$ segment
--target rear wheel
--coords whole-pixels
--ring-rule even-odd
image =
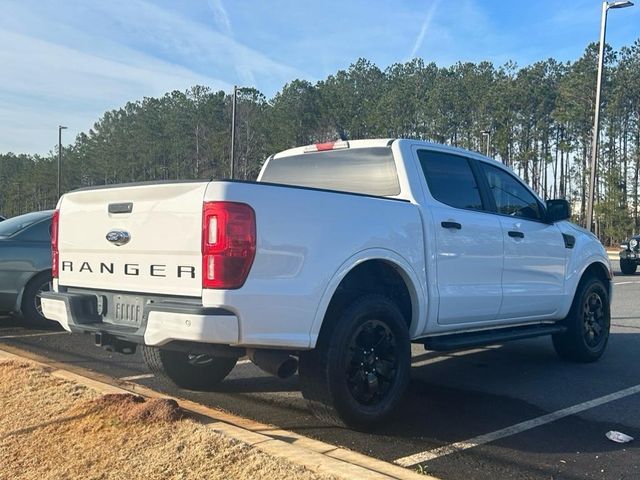
[[[50,291],[52,279],[51,272],[47,271],[38,274],[30,280],[24,290],[23,295],[21,309],[26,324],[35,327],[52,327],[57,325],[57,323],[48,319],[43,315],[41,303],[41,294],[46,291]]]
[[[177,385],[182,388],[199,391],[212,391],[228,375],[237,363],[237,357],[218,357],[208,354],[199,354],[162,349],[157,347],[143,346],[142,351],[143,357],[149,369],[159,380]]]
[[[567,331],[563,333],[553,335],[553,346],[560,357],[568,360],[580,362],[590,362],[597,361],[603,354],[608,342],[610,327],[610,309],[608,291],[603,281],[597,278],[589,277],[581,281],[569,314],[565,320]]]
[[[362,297],[354,302],[341,314],[330,333],[320,340],[314,350],[302,353],[300,357],[299,373],[302,393],[314,414],[322,420],[359,429],[368,429],[385,420],[399,404],[408,385],[410,370],[410,344],[407,324],[397,305],[382,295],[374,294]]]
[[[636,274],[635,273],[637,269],[637,265],[635,261],[633,261],[626,259],[620,259],[620,268],[623,274],[628,275]]]

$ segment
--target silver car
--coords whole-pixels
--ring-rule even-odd
[[[50,290],[51,281],[51,264],[50,230],[53,211],[40,211],[26,214],[6,219],[0,223],[0,313],[12,313],[20,315],[24,318],[25,322],[33,326],[49,326],[54,324],[42,315],[40,300],[41,292]]]

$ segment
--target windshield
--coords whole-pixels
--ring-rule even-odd
[[[33,224],[48,217],[53,213],[45,211],[46,212],[34,212],[18,216],[4,220],[0,224],[0,237],[6,237],[11,236]]]

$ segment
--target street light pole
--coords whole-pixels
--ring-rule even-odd
[[[231,155],[230,164],[230,178],[234,180],[234,168],[235,158],[234,154],[235,148],[235,135],[236,113],[236,106],[237,90],[237,86],[234,85],[233,93],[232,106],[232,114],[231,137],[231,148],[230,157]]]
[[[62,153],[61,134],[62,130],[68,128],[65,126],[60,126],[60,124],[58,128],[59,132],[58,152],[57,173],[57,197],[59,200],[61,193],[61,163]]]
[[[597,160],[599,137],[600,111],[602,79],[604,64],[604,53],[606,33],[606,26],[608,9],[626,8],[634,5],[631,1],[622,1],[610,2],[604,1],[602,5],[600,37],[599,44],[598,64],[595,108],[591,154],[591,164],[589,194],[587,209],[586,228],[592,231],[594,230],[593,219],[593,214],[596,191],[596,182]]]
[[[489,157],[490,151],[490,140],[491,134],[489,130],[485,130],[481,132],[484,138],[486,135],[486,156]]]

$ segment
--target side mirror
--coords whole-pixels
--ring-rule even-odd
[[[547,220],[550,224],[556,222],[570,218],[570,207],[568,201],[561,199],[555,199],[553,200],[549,200],[546,202],[547,214]]]

